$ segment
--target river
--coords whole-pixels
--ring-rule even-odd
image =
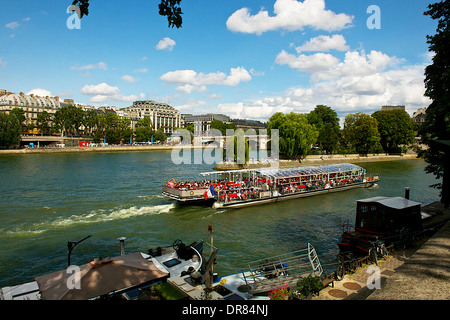
[[[0,195],[1,199],[0,218],[0,287],[31,281],[36,276],[67,268],[67,241],[79,241],[89,235],[93,236],[78,245],[71,254],[71,264],[82,264],[99,257],[116,256],[120,254],[119,237],[126,237],[125,251],[129,253],[172,244],[174,240],[180,239],[187,244],[198,239],[209,241],[208,225],[212,225],[214,233],[214,245],[219,248],[215,271],[222,275],[236,272],[245,267],[246,262],[303,248],[310,242],[316,249],[323,264],[333,261],[338,251],[337,243],[342,229],[342,222],[347,219],[354,221],[356,200],[376,196],[404,196],[404,187],[411,186],[411,200],[426,204],[438,200],[438,191],[428,186],[436,182],[433,176],[424,173],[425,161],[415,160],[362,163],[369,173],[380,173],[381,180],[376,187],[355,190],[240,209],[216,209],[200,207],[179,207],[161,195],[161,186],[172,177],[180,181],[198,179],[198,173],[212,170],[213,165],[207,164],[173,165],[170,151],[151,151],[146,152],[68,153],[50,154],[0,155]]]

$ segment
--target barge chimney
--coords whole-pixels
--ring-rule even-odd
[[[120,255],[124,255],[125,253],[125,245],[124,243],[126,239],[126,237],[121,237],[117,239],[120,241]]]
[[[405,199],[409,200],[410,196],[410,189],[409,187],[405,187]]]

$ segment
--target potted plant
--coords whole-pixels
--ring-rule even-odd
[[[322,291],[323,287],[322,281],[319,276],[315,276],[309,275],[309,276],[298,281],[296,286],[292,291],[292,297],[298,299],[307,300],[305,299],[310,299],[314,296],[319,294],[319,293],[321,289]]]
[[[290,289],[287,285],[283,285],[271,290],[268,294],[271,301],[272,300],[288,300],[291,294]]]

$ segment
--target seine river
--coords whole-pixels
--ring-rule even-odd
[[[93,236],[79,244],[71,254],[71,264],[82,264],[99,257],[116,256],[120,254],[119,237],[126,237],[125,251],[130,253],[172,244],[174,240],[180,239],[187,244],[199,239],[209,240],[208,225],[212,225],[214,232],[214,245],[219,248],[216,271],[223,275],[240,271],[249,261],[301,249],[309,242],[316,248],[320,259],[324,264],[333,262],[338,250],[336,243],[340,237],[342,221],[349,219],[353,223],[356,200],[376,196],[404,196],[404,187],[411,186],[411,199],[426,204],[438,200],[438,191],[428,187],[436,181],[433,176],[424,173],[425,162],[417,160],[366,163],[362,165],[370,172],[379,173],[382,179],[377,186],[367,189],[357,189],[344,192],[240,209],[217,209],[198,207],[179,207],[161,195],[161,186],[174,176],[178,181],[198,179],[198,173],[212,170],[213,165],[173,165],[170,151],[152,151],[146,152],[0,155],[0,287],[31,281],[36,276],[67,268],[67,242],[80,240],[89,235]]]

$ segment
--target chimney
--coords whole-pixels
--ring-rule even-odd
[[[120,255],[124,255],[125,253],[124,243],[126,239],[126,237],[121,237],[117,239],[120,241]]]

